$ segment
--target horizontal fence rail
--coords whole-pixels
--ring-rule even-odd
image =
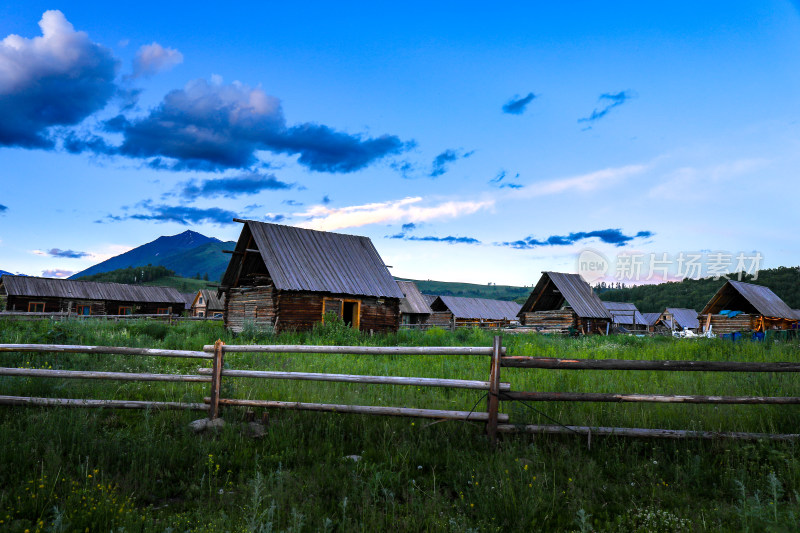
[[[586,359],[568,359],[540,357],[513,356],[500,358],[499,366],[505,368],[521,368],[551,370],[655,371],[723,372],[772,373],[800,372],[800,363],[790,362],[761,363],[757,362],[654,360]],[[498,401],[544,402],[586,402],[698,404],[767,405],[800,405],[800,397],[732,396],[597,393],[522,391],[498,392]],[[496,427],[499,433],[570,434],[630,436],[637,437],[693,438],[711,438],[793,440],[800,438],[800,434],[773,434],[632,428],[572,426],[566,425],[517,425],[507,424]]]
[[[487,356],[492,354],[493,347],[389,347],[355,346],[302,345],[301,345],[223,345],[224,353],[313,353],[336,354],[371,355],[478,355]],[[216,345],[207,345],[203,347],[204,352],[214,352]]]
[[[800,362],[757,363],[753,362],[701,361],[661,360],[573,359],[563,359],[543,357],[534,357],[514,356],[512,357],[502,357],[500,363],[502,367],[551,369],[556,370],[622,370],[677,371],[773,372],[800,372]]]
[[[300,380],[311,381],[340,382],[356,383],[440,387],[456,388],[478,390],[488,390],[491,384],[487,381],[410,377],[378,376],[312,373],[276,371],[230,370],[223,369],[221,375],[225,377],[237,377],[267,379]],[[510,383],[500,383],[500,391],[511,391]],[[198,373],[212,375],[212,369],[206,368],[199,368]]]
[[[93,371],[0,367],[0,376],[72,379],[82,379],[151,382],[167,382],[212,383],[212,377],[204,375],[163,374],[156,373]],[[210,407],[204,403],[127,400],[54,398],[9,396],[0,396],[0,405],[84,408],[187,410],[209,411]],[[0,344],[0,353],[18,352],[27,353],[71,353],[178,358],[210,360],[214,357],[200,351],[153,349],[147,348],[98,346],[41,344]]]
[[[0,344],[0,353],[5,352],[39,352],[100,354],[121,355],[135,355],[169,357],[204,359],[213,359],[213,356],[200,351],[173,350],[127,347],[93,346],[71,345],[26,344]]]

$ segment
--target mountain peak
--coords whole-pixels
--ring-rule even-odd
[[[127,252],[104,261],[70,277],[70,280],[97,273],[110,271],[131,266],[143,266],[149,264],[157,265],[162,264],[165,258],[212,243],[221,243],[222,241],[213,237],[208,237],[192,230],[187,230],[179,234],[170,236],[163,236]]]

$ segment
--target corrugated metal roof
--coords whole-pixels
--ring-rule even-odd
[[[422,294],[422,296],[428,306],[430,306],[438,297],[438,295]]]
[[[252,221],[247,221],[246,225],[251,233],[276,288],[280,290],[289,290],[403,298],[403,294],[368,237],[341,234]]]
[[[397,283],[405,297],[400,300],[400,312],[404,314],[429,314],[433,312],[430,307],[414,282],[410,281],[402,281],[398,280]]]
[[[794,309],[792,310],[794,314],[796,319],[800,320],[800,309]]]
[[[175,288],[125,284],[23,276],[3,275],[2,282],[8,295],[35,297],[72,298],[77,299],[131,302],[171,303],[184,306],[183,296]]]
[[[701,314],[706,314],[710,311],[716,313],[723,309],[714,309],[716,302],[732,290],[736,291],[744,298],[763,316],[779,318],[787,318],[791,320],[796,319],[795,312],[784,303],[772,290],[767,287],[733,280],[729,280],[719,290],[704,308]]]
[[[610,313],[614,322],[618,324],[629,324],[646,325],[646,320],[633,303],[625,302],[615,302],[603,301],[604,306]]]
[[[645,321],[648,326],[654,326],[658,320],[661,315],[661,313],[657,312],[653,313],[642,313],[642,315]]]
[[[681,328],[697,329],[700,326],[698,318],[698,313],[694,309],[678,308],[666,308],[666,313],[671,313],[677,326]]]
[[[571,307],[580,318],[601,318],[610,319],[611,315],[589,285],[580,275],[545,271],[520,312],[526,312],[558,309],[564,300]],[[541,298],[548,294],[552,296],[548,298]]]
[[[439,296],[438,298],[453,314],[457,318],[493,320],[514,320],[519,312],[521,307],[519,303],[507,301],[476,298],[472,298],[448,296]]]

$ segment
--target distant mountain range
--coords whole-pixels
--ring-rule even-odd
[[[14,273],[2,270],[0,270],[0,276],[5,275],[14,275]]]
[[[209,280],[218,282],[226,268],[231,255],[221,253],[223,249],[232,249],[235,245],[234,241],[225,242],[213,237],[208,237],[194,231],[188,230],[180,234],[172,236],[163,236],[153,241],[97,264],[73,275],[68,279],[76,279],[86,276],[134,266],[161,265],[176,272],[178,276],[189,277],[208,275]]]

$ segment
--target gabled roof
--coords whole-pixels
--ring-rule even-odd
[[[660,317],[662,313],[656,312],[654,313],[642,313],[643,319],[644,317],[645,323],[649,326],[654,326]]]
[[[195,299],[197,295],[198,294],[193,292],[191,293],[180,293],[184,301],[185,309],[191,309],[192,306]]]
[[[725,309],[741,311],[751,313],[755,312],[763,316],[788,319],[793,320],[797,319],[793,310],[786,305],[772,290],[767,287],[733,280],[728,280],[717,292],[702,310],[700,314],[716,314]]]
[[[611,315],[586,281],[577,274],[572,274],[544,271],[536,286],[523,306],[520,312],[532,312],[546,310],[556,310],[561,308],[565,302],[572,308],[579,317],[586,318],[601,318],[610,319]]]
[[[237,281],[238,266],[248,249],[257,248],[275,287],[280,290],[304,291],[401,298],[403,294],[368,237],[326,232],[252,221],[244,221],[245,225],[221,284],[230,287]]]
[[[223,311],[224,309],[225,295],[218,296],[217,290],[201,289],[195,294],[191,304],[191,308],[198,304],[199,296],[203,296],[207,311]]]
[[[676,324],[680,328],[698,329],[700,325],[698,318],[698,313],[694,309],[678,308],[666,308],[665,313],[671,314]],[[671,324],[669,324],[671,328]]]
[[[175,288],[100,282],[26,276],[3,275],[1,279],[6,294],[16,296],[61,298],[66,299],[103,300],[109,301],[155,303],[173,303],[183,309],[184,303],[183,296]]]
[[[437,299],[438,295],[422,294],[422,296],[425,301],[428,305],[429,306]]]
[[[796,319],[800,320],[800,309],[794,309],[792,310],[794,314]]]
[[[431,306],[435,308],[440,301],[457,318],[495,320],[514,320],[519,312],[521,305],[515,302],[477,298],[472,298],[448,296],[439,296]]]
[[[402,314],[429,314],[433,312],[430,307],[414,282],[410,281],[402,281],[398,280],[397,283],[405,297],[400,300],[400,305],[399,309]]]
[[[646,320],[633,303],[625,302],[616,302],[602,301],[605,307],[611,315],[614,322],[618,324],[629,324],[646,325]]]

